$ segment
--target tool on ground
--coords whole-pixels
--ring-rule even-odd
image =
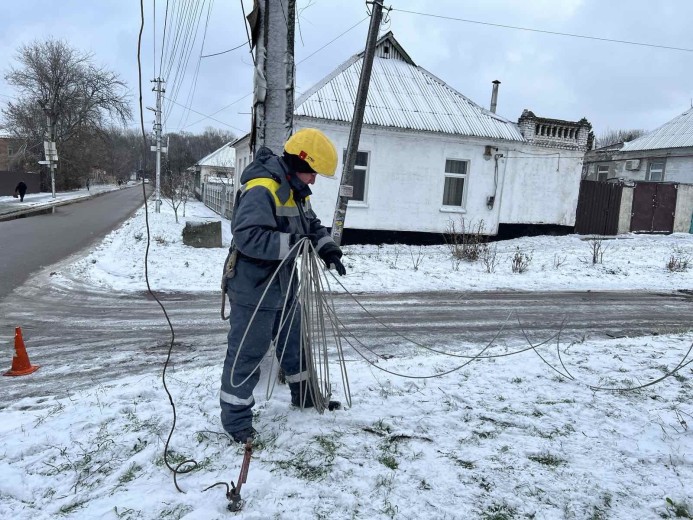
[[[253,449],[252,448],[253,439],[248,437],[244,449],[244,456],[238,479],[238,486],[232,480],[230,484],[223,482],[218,482],[207,487],[202,491],[206,491],[212,488],[222,485],[226,487],[226,498],[230,501],[226,508],[232,512],[239,512],[245,504],[240,495],[242,484],[246,483],[247,479],[248,470]]]
[[[238,479],[238,484],[235,486],[232,480],[230,489],[226,494],[229,504],[227,505],[227,509],[233,512],[237,512],[241,510],[244,504],[240,494],[241,490],[242,484],[246,483],[247,479],[248,470],[252,453],[252,439],[248,439],[245,445],[243,462],[242,463]]]

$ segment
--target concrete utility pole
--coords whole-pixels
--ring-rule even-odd
[[[341,177],[339,192],[332,225],[332,238],[338,246],[341,243],[349,198],[353,196],[352,177],[358,149],[364,113],[368,92],[378,33],[382,17],[383,0],[373,0],[371,18],[362,67],[355,103],[347,149]]]
[[[161,156],[162,151],[167,152],[166,148],[162,146],[161,102],[162,94],[166,91],[163,87],[164,81],[162,78],[158,77],[151,81],[156,84],[152,90],[157,93],[155,115],[154,134],[155,132],[155,145],[151,147],[151,151],[156,151],[156,173],[155,196],[155,212],[159,214],[161,205],[160,190]]]
[[[251,14],[256,23],[256,27],[251,27],[256,48],[255,61],[253,115],[253,127],[251,135],[251,152],[254,156],[256,149],[262,146],[269,147],[275,154],[281,154],[284,144],[291,134],[293,129],[295,67],[294,60],[294,34],[296,1],[259,0],[256,4],[260,11]]]

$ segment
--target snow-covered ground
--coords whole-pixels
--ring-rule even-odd
[[[452,290],[457,291],[514,290],[673,290],[693,288],[693,235],[680,233],[669,235],[625,235],[602,241],[602,263],[592,264],[594,241],[577,235],[530,237],[492,243],[490,247],[496,250],[496,267],[490,274],[483,262],[456,261],[447,246],[413,246],[397,245],[344,247],[344,262],[349,273],[339,281],[351,292],[399,292]],[[182,245],[181,231],[185,220],[204,221],[220,219],[212,211],[195,201],[186,207],[186,217],[176,224],[170,207],[164,204],[160,214],[149,211],[150,228],[149,277],[152,288],[165,291],[217,291],[230,237],[229,221],[223,221],[224,247],[216,249],[198,249]],[[144,256],[147,235],[143,208],[122,226],[110,234],[95,250],[72,266],[73,273],[97,285],[125,291],[141,291],[144,286]],[[519,253],[532,257],[525,273],[512,273],[511,260]],[[671,257],[687,259],[691,269],[673,273],[665,267]]]
[[[661,378],[690,354],[693,336],[690,330],[664,336],[586,341],[570,344],[552,342],[537,349],[506,356],[505,347],[494,347],[464,367],[466,359],[415,351],[403,358],[367,362],[348,352],[352,407],[325,415],[291,409],[287,389],[279,385],[270,399],[265,401],[267,381],[262,379],[256,390],[256,427],[261,432],[242,494],[247,504],[235,518],[258,519],[528,519],[635,519],[692,517],[693,509],[693,363],[652,387],[622,393],[593,387],[628,388]],[[177,479],[185,494],[177,492],[162,457],[173,416],[159,374],[119,379],[60,400],[52,396],[9,403],[0,410],[0,518],[229,519],[223,486],[202,491],[215,482],[237,480],[243,448],[228,443],[217,418],[220,365],[213,359],[207,368],[174,367],[166,379],[177,406],[177,424],[171,443],[173,465],[192,457],[199,466]],[[500,261],[492,274],[479,263],[454,263],[446,247],[352,246],[345,248],[348,275],[341,279],[349,291],[619,289],[673,290],[691,288],[691,270],[673,273],[664,266],[672,254],[682,258],[693,253],[693,237],[687,235],[627,236],[607,241],[602,264],[592,265],[590,243],[575,236],[529,238],[497,243]],[[184,247],[171,211],[165,204],[160,215],[149,212],[152,241],[149,263],[150,279],[155,290],[217,291],[225,251]],[[73,263],[62,276],[79,276],[104,288],[143,291],[143,258],[147,232],[140,211],[85,257]],[[511,273],[510,258],[518,249],[533,256],[526,273]],[[216,220],[210,211],[193,202],[185,212],[190,220]],[[346,400],[337,365],[331,367],[336,397]],[[467,355],[477,354],[483,346],[463,345]]]

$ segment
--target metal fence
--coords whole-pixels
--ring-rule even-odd
[[[203,200],[204,204],[218,214],[230,220],[233,210],[234,194],[233,186],[231,184],[211,182],[206,182],[203,186]]]
[[[604,182],[581,180],[576,216],[575,233],[582,234],[616,235],[618,233],[619,217],[623,185],[619,183]]]

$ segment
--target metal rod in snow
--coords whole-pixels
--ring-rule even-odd
[[[349,198],[353,197],[353,171],[356,159],[367,98],[378,32],[382,17],[383,0],[374,0],[370,24],[355,103],[347,149],[344,161],[337,202],[332,225],[332,238],[338,246],[341,242]]]

